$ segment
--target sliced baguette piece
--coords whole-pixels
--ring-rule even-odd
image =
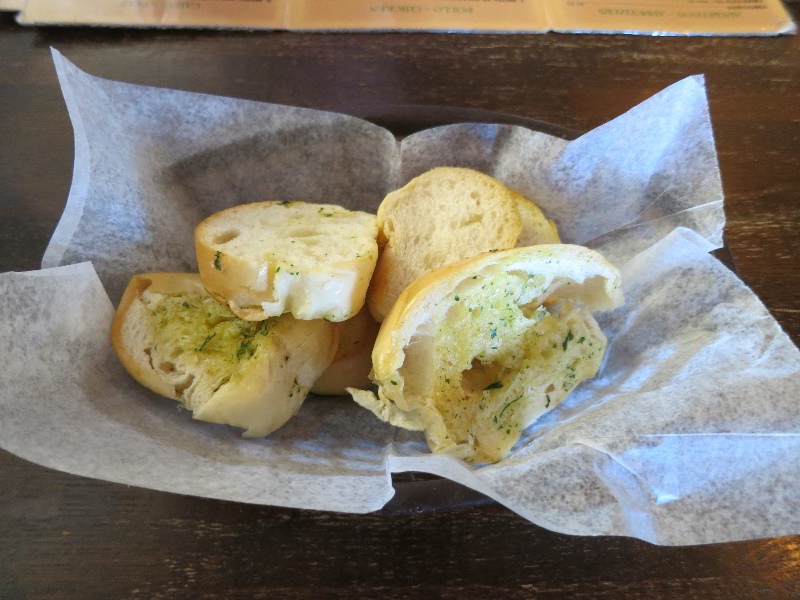
[[[522,226],[521,232],[515,247],[521,247],[548,244],[557,244],[561,242],[555,222],[546,218],[539,207],[532,201],[520,194],[516,194],[517,200],[517,207],[520,215]]]
[[[333,205],[283,201],[270,201],[237,206],[208,217],[194,230],[199,273],[204,286],[215,298],[227,304],[233,313],[245,320],[261,320],[287,312],[302,320],[320,319],[343,321],[355,316],[363,306],[367,288],[378,257],[376,217],[367,213],[352,211]]]
[[[505,457],[518,440],[522,431],[542,414],[556,406],[580,381],[594,376],[601,365],[606,339],[591,315],[591,311],[611,309],[622,303],[619,271],[595,251],[573,245],[542,245],[483,254],[430,272],[413,282],[402,294],[381,327],[372,355],[373,369],[372,380],[379,386],[377,396],[371,391],[348,389],[355,401],[389,423],[412,430],[423,430],[432,452],[447,452],[471,462],[493,462]]]
[[[368,308],[378,322],[383,320],[404,288],[425,272],[491,250],[501,250],[523,245],[560,242],[553,226],[531,201],[489,176],[471,169],[452,167],[439,167],[422,174],[400,189],[387,195],[379,207],[377,215],[381,251],[367,297]]]
[[[245,437],[265,436],[282,426],[298,411],[312,384],[331,362],[336,352],[338,333],[335,324],[322,321],[301,321],[285,315],[256,323],[241,320],[209,295],[196,274],[152,273],[134,276],[123,295],[112,326],[112,345],[123,365],[138,382],[159,394],[177,401],[192,412],[195,419],[243,428]]]
[[[339,344],[333,362],[314,384],[311,389],[312,393],[324,395],[347,395],[347,387],[363,388],[371,386],[369,375],[372,367],[371,354],[380,325],[374,320],[365,306],[354,318],[335,324],[339,330]]]

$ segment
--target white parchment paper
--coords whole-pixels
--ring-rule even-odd
[[[572,142],[509,125],[460,124],[423,131],[398,142],[387,130],[354,118],[316,111],[125,84],[91,77],[54,52],[54,59],[75,133],[75,169],[66,209],[44,257],[42,271],[0,274],[0,344],[6,364],[0,375],[0,446],[22,457],[67,472],[161,490],[245,502],[353,512],[376,511],[392,497],[391,472],[414,470],[441,475],[483,492],[539,525],[572,534],[633,536],[659,544],[691,544],[800,533],[800,354],[755,296],[708,251],[720,245],[724,219],[720,180],[702,77],[681,80],[620,117]],[[237,203],[269,199],[303,199],[374,211],[385,193],[436,164],[472,166],[497,177],[537,201],[559,225],[565,241],[587,244],[604,252],[622,268],[626,305],[598,318],[610,341],[603,370],[528,430],[511,456],[495,465],[476,467],[429,453],[420,434],[388,427],[348,399],[311,398],[285,427],[264,440],[242,440],[234,429],[192,421],[189,413],[143,389],[119,365],[108,342],[113,306],[133,273],[194,268],[192,229],[206,215]]]

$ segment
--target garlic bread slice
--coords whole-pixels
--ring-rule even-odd
[[[259,322],[250,322],[240,319],[208,294],[196,274],[153,273],[134,276],[123,295],[112,326],[112,345],[123,365],[136,380],[158,394],[177,401],[192,412],[195,419],[241,427],[246,437],[264,436],[279,428],[297,412],[315,380],[330,364],[336,351],[338,334],[335,324],[322,321],[300,321],[287,314]]]
[[[598,253],[583,247],[557,244],[535,246],[483,254],[423,275],[404,291],[381,326],[372,355],[373,380],[378,386],[378,394],[352,388],[348,390],[356,401],[383,420],[405,428],[423,430],[432,452],[448,452],[471,462],[494,462],[508,455],[523,430],[545,412],[555,407],[580,382],[596,374],[601,364],[606,342],[590,311],[612,309],[622,303],[619,272]]]
[[[236,206],[212,215],[199,224],[194,232],[199,273],[205,288],[240,318],[258,321],[287,312],[302,320],[320,319],[343,321],[355,316],[364,304],[366,292],[378,257],[376,216],[362,212],[352,211],[333,205],[283,201],[270,201]]]

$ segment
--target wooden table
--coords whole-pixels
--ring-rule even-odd
[[[724,233],[739,275],[752,287],[796,343],[800,340],[800,290],[796,250],[800,239],[800,38],[686,38],[586,35],[317,34],[55,28],[24,29],[4,13],[0,17],[0,240],[0,271],[36,269],[63,208],[72,175],[72,133],[48,50],[52,45],[89,73],[123,81],[361,114],[385,105],[441,105],[501,111],[586,131],[610,119],[669,84],[689,74],[706,73],[729,219]],[[383,598],[387,597],[498,598],[800,598],[800,537],[682,548],[665,548],[626,538],[576,538],[545,531],[496,504],[475,502],[475,495],[460,489],[448,509],[430,510],[440,482],[427,482],[416,497],[403,494],[379,513],[361,516],[250,506],[141,490],[57,473],[4,453],[0,453],[0,598]]]

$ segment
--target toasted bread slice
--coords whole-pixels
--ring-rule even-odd
[[[312,393],[324,395],[347,395],[347,387],[363,388],[368,387],[372,384],[368,376],[372,367],[371,354],[380,325],[374,320],[365,306],[354,318],[335,324],[339,330],[339,345],[332,364],[328,368],[317,380],[311,388]]]
[[[367,213],[350,211],[338,206],[300,202],[274,201],[236,206],[211,216],[196,226],[195,239],[199,274],[206,289],[241,319],[261,320],[287,312],[302,320],[320,319],[343,321],[355,316],[363,306],[367,289],[378,256],[376,217]]]
[[[348,389],[356,401],[385,421],[411,430],[423,430],[433,452],[449,452],[471,462],[493,462],[505,457],[528,425],[560,402],[579,382],[597,374],[607,341],[591,315],[591,310],[612,309],[622,302],[619,271],[596,252],[582,247],[567,245],[542,245],[483,254],[427,273],[412,283],[402,294],[381,327],[372,355],[374,381],[379,387],[377,396],[369,391]]]
[[[367,296],[367,306],[377,321],[383,321],[404,288],[425,272],[491,250],[501,250],[518,246],[522,235],[526,244],[558,242],[557,232],[553,238],[552,226],[533,203],[493,178],[471,169],[440,166],[415,178],[402,188],[387,195],[377,212],[381,252]],[[536,239],[543,230],[547,236]]]
[[[192,412],[195,419],[244,428],[246,437],[265,436],[280,427],[296,413],[317,377],[329,366],[336,352],[338,332],[335,324],[322,321],[301,321],[285,315],[256,323],[241,320],[207,293],[196,274],[153,273],[134,276],[123,295],[112,326],[112,344],[123,365],[137,381],[159,394],[178,401]]]

